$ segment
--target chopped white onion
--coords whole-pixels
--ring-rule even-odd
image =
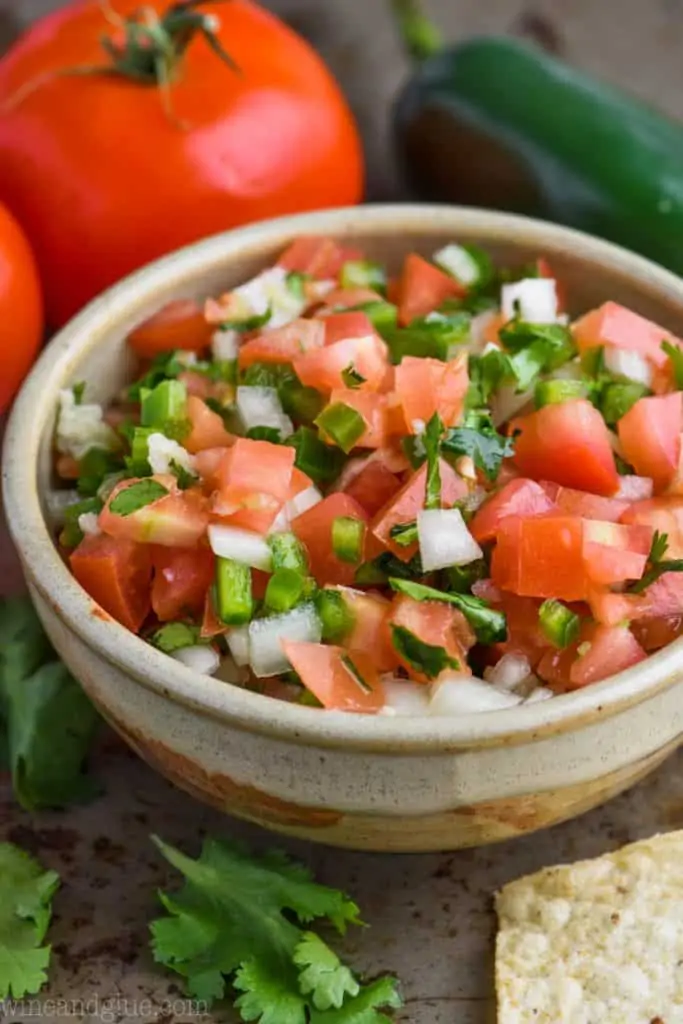
[[[226,635],[226,639],[230,652],[235,663],[239,666],[244,666],[248,664],[250,659],[249,642],[249,625],[231,628]]]
[[[228,361],[236,359],[238,355],[240,335],[238,331],[233,329],[218,330],[213,333],[211,341],[211,345],[212,355],[215,360],[224,361]]]
[[[291,520],[302,514],[323,500],[320,491],[313,484],[300,492],[293,498],[286,502],[278,514],[268,533],[276,533],[286,531],[290,528]]]
[[[428,713],[429,699],[428,688],[415,682],[388,675],[382,677],[381,681],[385,699],[385,704],[381,712],[387,715],[402,716],[424,715]]]
[[[486,500],[489,496],[489,492],[479,486],[475,486],[464,498],[460,500],[459,505],[462,511],[471,512],[476,512]]]
[[[422,510],[417,516],[417,528],[421,559],[424,570],[428,572],[452,566],[465,565],[482,557],[482,550],[469,532],[458,508]]]
[[[45,496],[46,512],[51,522],[56,526],[64,525],[65,519],[64,511],[72,505],[82,501],[81,497],[75,489],[63,490],[48,491]]]
[[[78,461],[92,448],[98,447],[107,450],[114,450],[119,444],[117,436],[113,430],[103,419],[103,409],[99,404],[91,403],[77,404],[72,387],[59,391],[59,410],[56,431],[56,446],[59,452],[70,455]]]
[[[251,315],[263,315],[270,308],[271,316],[263,329],[267,330],[283,326],[300,316],[308,303],[307,298],[297,295],[287,284],[287,272],[285,268],[276,266],[268,269],[236,289],[234,293],[248,308]]]
[[[337,282],[333,279],[307,281],[306,288],[309,297],[313,300],[321,299],[337,288]]]
[[[449,244],[434,253],[432,257],[434,263],[464,285],[468,286],[478,282],[480,275],[480,268],[473,256],[462,246],[455,244]]]
[[[501,297],[502,312],[506,320],[515,316],[518,306],[521,319],[528,322],[539,324],[557,322],[558,306],[556,287],[556,282],[549,278],[526,278],[516,282],[502,286]]]
[[[87,536],[97,536],[102,532],[99,525],[99,517],[97,513],[93,512],[86,512],[78,516],[78,525],[82,533]]]
[[[166,474],[172,472],[172,462],[189,473],[194,473],[195,459],[189,452],[176,441],[156,432],[148,436],[147,443],[147,455],[150,466],[154,474]]]
[[[242,564],[266,571],[270,570],[272,563],[272,555],[270,547],[262,535],[245,529],[217,524],[210,524],[208,528],[209,543],[215,555],[233,560]]]
[[[619,488],[613,498],[632,502],[649,499],[653,496],[654,483],[652,479],[635,475],[625,475],[619,477]]]
[[[494,687],[482,680],[471,677],[452,675],[431,686],[429,709],[431,715],[446,716],[500,710],[520,705],[522,697]]]
[[[284,412],[275,388],[256,386],[238,386],[236,393],[236,407],[245,430],[249,430],[255,427],[269,427],[280,431],[283,438],[288,437],[294,430],[291,419]]]
[[[321,624],[312,604],[303,604],[285,614],[254,620],[249,624],[249,638],[250,660],[252,670],[257,677],[264,677],[278,674],[287,671],[291,666],[283,651],[281,641],[285,639],[300,642],[320,642],[322,634]]]
[[[490,401],[491,413],[494,426],[498,427],[525,409],[533,400],[533,391],[525,391],[517,393],[514,385],[503,385],[497,389]]]
[[[197,354],[193,351],[182,350],[177,352],[175,357],[178,362],[182,365],[189,368],[197,364],[198,360]]]
[[[202,674],[213,675],[219,667],[220,661],[219,655],[211,646],[201,644],[189,646],[181,648],[171,653],[171,657],[193,670]]]
[[[484,670],[484,679],[491,684],[504,690],[514,690],[531,675],[531,666],[529,661],[524,655],[508,653],[502,656],[495,666],[489,667]]]
[[[555,694],[550,688],[542,686],[538,686],[524,699],[524,704],[532,704],[552,698]]]
[[[641,384],[647,388],[651,387],[653,380],[653,368],[651,363],[638,352],[624,348],[608,345],[604,347],[604,363],[607,370],[615,376],[620,377]]]

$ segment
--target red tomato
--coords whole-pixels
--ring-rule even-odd
[[[344,263],[349,260],[361,259],[363,254],[358,250],[340,246],[334,239],[318,236],[300,236],[291,243],[278,259],[277,265],[287,270],[307,274],[319,280],[334,278],[338,276]]]
[[[502,591],[498,591],[489,601],[494,607],[503,611],[506,617],[508,636],[507,641],[494,645],[497,656],[507,653],[526,655],[533,669],[536,666],[550,643],[540,627],[538,613],[541,601],[537,599],[522,597]],[[484,592],[477,595],[487,600]]]
[[[479,543],[495,540],[501,522],[509,516],[527,517],[546,514],[554,509],[554,504],[544,488],[535,482],[524,478],[517,478],[512,480],[495,493],[480,507],[469,525],[470,532]]]
[[[644,650],[649,652],[658,650],[683,635],[683,615],[654,619],[640,619],[633,622],[631,626],[631,631]]]
[[[262,441],[240,438],[225,454],[218,468],[219,485],[213,501],[212,512],[226,520],[228,524],[264,533],[271,527],[278,513],[289,497],[296,454],[293,448]]]
[[[71,571],[78,582],[99,605],[115,619],[131,631],[137,633],[150,611],[150,585],[152,569],[148,547],[123,539],[116,539],[102,534],[97,536],[86,536],[69,557]]]
[[[577,657],[579,643],[578,641],[563,649],[547,648],[540,659],[536,667],[536,672],[540,679],[558,693],[565,692],[572,688],[570,681],[570,671]]]
[[[666,555],[671,558],[683,558],[683,496],[663,496],[658,498],[637,502],[631,505],[620,518],[623,523],[644,525],[667,535],[668,545]]]
[[[305,546],[309,555],[310,571],[320,585],[337,583],[350,586],[354,581],[356,566],[338,559],[332,547],[332,526],[335,518],[343,516],[351,516],[366,522],[368,517],[362,507],[352,498],[345,494],[338,492],[329,495],[310,509],[292,520],[291,529]]]
[[[582,601],[588,593],[588,581],[582,559],[583,531],[582,522],[579,518],[551,515],[524,519],[509,516],[500,525],[491,563],[491,577],[496,586],[522,596],[561,599],[567,601]]]
[[[574,337],[580,350],[608,345],[635,351],[648,359],[658,368],[666,365],[668,357],[661,347],[662,340],[668,340],[677,346],[683,344],[663,328],[615,302],[609,301],[598,308],[584,315],[572,325]]]
[[[376,449],[384,447],[387,443],[388,436],[387,409],[387,400],[386,396],[371,392],[366,392],[355,389],[334,389],[330,396],[330,404],[342,403],[356,410],[364,419],[366,426],[365,432],[356,440],[355,447]]]
[[[578,399],[561,403],[548,405],[529,415],[513,421],[511,425],[512,432],[519,430],[521,434],[515,438],[514,462],[522,474],[535,479],[546,479],[562,485],[602,495],[613,495],[619,486],[619,480],[610,443],[609,432],[599,411],[586,399]]]
[[[256,362],[277,363],[290,363],[298,356],[305,352],[322,347],[325,339],[325,329],[321,321],[301,318],[293,321],[283,327],[265,331],[244,343],[240,348],[238,354],[238,364],[241,370]]]
[[[206,531],[209,517],[205,498],[196,487],[180,492],[174,489],[176,479],[164,475],[152,477],[169,489],[170,493],[127,515],[121,515],[111,511],[110,506],[115,497],[128,487],[141,481],[134,478],[124,480],[115,486],[99,517],[99,525],[103,532],[118,539],[172,547],[186,548],[195,546]]]
[[[97,3],[71,3],[35,24],[0,62],[0,95],[7,101],[0,124],[0,197],[24,224],[34,244],[48,299],[49,322],[56,327],[71,316],[89,299],[135,268],[183,245],[225,229],[295,211],[353,204],[362,197],[362,157],[359,136],[341,91],[312,48],[272,15],[246,0],[201,3],[201,13],[218,24],[215,36],[237,64],[236,72],[207,48],[203,40],[189,38],[174,9],[167,0],[116,0],[116,16],[136,20],[138,40],[144,19],[174,10],[177,24],[176,47],[187,45],[183,56],[175,62],[165,111],[162,87],[106,72],[88,75],[61,74],[71,68],[112,66],[102,45],[102,36],[121,47],[123,34]],[[94,130],[106,112],[106,130]]]
[[[190,435],[183,439],[183,446],[191,453],[196,453],[209,449],[230,447],[235,443],[235,437],[226,430],[222,417],[208,406],[203,400],[193,395],[189,395],[187,402],[187,415],[191,425]]]
[[[229,628],[219,619],[215,609],[211,588],[205,594],[203,617],[200,632],[201,639],[210,639],[216,636],[227,633]]]
[[[382,297],[378,292],[366,287],[355,287],[351,288],[338,288],[324,295],[322,315],[327,315],[326,310],[336,310],[340,308],[345,309],[361,305],[365,303],[372,302],[381,301]]]
[[[390,638],[388,626],[388,616],[392,606],[390,601],[376,593],[367,593],[346,587],[337,588],[342,595],[346,605],[354,619],[354,625],[350,633],[344,640],[344,644],[350,651],[359,651],[371,656],[378,672],[386,672],[394,670],[398,665],[398,660]]]
[[[681,424],[683,412],[683,397],[680,391],[665,395],[640,398],[617,424],[618,435],[627,461],[634,466],[637,473],[653,479],[655,490],[663,490],[674,479],[681,454]]]
[[[204,449],[196,454],[195,459],[195,468],[201,479],[205,492],[209,494],[219,486],[219,482],[218,469],[225,453],[225,447]]]
[[[465,675],[472,674],[467,662],[467,652],[474,642],[474,635],[461,613],[451,605],[437,601],[416,601],[404,595],[399,595],[394,600],[388,620],[389,630],[394,625],[408,630],[424,643],[444,648],[448,654],[458,662],[458,669],[447,669]],[[397,654],[398,659],[413,680],[425,683],[433,681]]]
[[[467,291],[458,281],[415,253],[411,253],[406,257],[397,291],[398,317],[400,325],[406,325],[416,318],[425,315],[439,307],[447,298],[464,296]]]
[[[324,320],[319,322],[324,325],[325,339],[325,345],[330,345],[351,338],[357,338],[375,335],[375,329],[367,314],[360,310],[330,314]]]
[[[37,354],[43,335],[43,304],[36,264],[28,242],[18,224],[6,209],[0,205],[0,317],[2,321],[2,332],[0,338],[0,354],[2,365],[0,376],[0,413],[7,408]]]
[[[377,335],[370,335],[365,337],[347,339],[320,349],[309,351],[293,361],[294,369],[301,382],[324,392],[345,387],[342,372],[352,366],[364,379],[358,390],[378,391],[385,378],[388,363],[386,345]]]
[[[418,549],[417,542],[405,547],[396,544],[390,535],[391,528],[398,524],[414,522],[419,511],[424,509],[427,467],[425,463],[410,478],[390,502],[377,512],[371,524],[372,535],[401,560],[409,561]],[[469,493],[467,485],[444,460],[440,460],[441,488],[441,497],[442,507],[450,507]]]
[[[555,282],[555,287],[557,299],[557,308],[560,313],[566,311],[567,305],[566,290],[562,282],[557,279],[555,272],[548,260],[544,257],[539,257],[535,262],[538,276],[544,278],[553,279]]]
[[[138,355],[151,360],[160,353],[177,349],[195,351],[200,351],[209,345],[212,333],[212,327],[205,319],[202,309],[191,299],[171,301],[151,317],[133,330],[128,336],[128,343]]]
[[[624,594],[601,591],[592,592],[589,597],[589,602],[593,616],[597,621],[606,625],[613,625],[638,619],[652,619],[667,618],[683,614],[683,574],[671,572],[662,575],[659,579],[649,586],[643,594]]]
[[[588,519],[593,519],[610,522],[618,522],[629,506],[629,501],[615,498],[607,498],[561,486],[553,482],[547,481],[540,481],[540,485],[553,503],[566,515],[574,515]]]
[[[288,501],[294,498],[299,494],[313,485],[312,479],[295,466],[292,468],[292,474],[288,496]]]
[[[282,647],[288,659],[306,687],[320,702],[325,708],[349,712],[377,713],[384,705],[384,695],[372,659],[361,653],[354,652],[349,666],[349,653],[343,648],[331,645],[283,640]],[[353,668],[357,670],[361,680],[356,677]]]
[[[453,426],[460,420],[469,383],[467,364],[467,353],[463,354],[446,363],[439,360],[406,356],[395,369],[395,389],[403,408],[405,420],[411,433],[416,433],[415,423],[426,424],[434,413],[438,413],[445,426]]]
[[[350,496],[360,504],[369,516],[373,516],[388,502],[397,494],[401,487],[401,483],[397,476],[392,473],[381,461],[376,460],[365,463],[359,473],[342,489]]]
[[[197,616],[203,610],[206,594],[213,581],[215,560],[212,551],[207,547],[202,547],[187,549],[162,547],[153,547],[151,553],[154,572],[151,595],[152,608],[158,619],[163,622],[180,618]]]
[[[579,645],[579,656],[569,669],[570,688],[579,688],[612,676],[644,660],[648,656],[628,628],[623,626],[608,627],[604,626],[595,626],[590,633],[590,638],[586,642],[589,646],[585,653],[581,653],[584,644]]]

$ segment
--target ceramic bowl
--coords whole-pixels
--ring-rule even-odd
[[[184,790],[222,810],[275,830],[337,846],[382,851],[449,850],[513,837],[570,818],[602,802],[645,776],[678,746],[683,728],[683,639],[636,667],[589,688],[526,707],[448,719],[345,715],[279,702],[195,673],[142,642],[109,618],[74,581],[56,551],[46,510],[51,486],[51,443],[58,389],[85,379],[91,398],[106,402],[129,379],[134,367],[123,340],[129,330],[168,300],[223,291],[267,265],[290,240],[303,233],[329,234],[360,246],[395,269],[407,249],[429,254],[449,240],[481,244],[506,265],[546,255],[567,287],[571,310],[579,312],[610,298],[626,304],[678,334],[683,334],[683,283],[676,276],[620,248],[567,229],[519,217],[472,209],[407,205],[334,210],[271,221],[210,238],[144,268],[94,301],[48,345],[16,401],[6,435],[3,470],[7,518],[36,608],[56,649],[105,717],[141,757]]]

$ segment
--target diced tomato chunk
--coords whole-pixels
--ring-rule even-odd
[[[489,497],[477,511],[469,526],[470,533],[481,544],[495,539],[501,522],[509,516],[517,516],[523,518],[545,514],[553,510],[555,506],[553,501],[544,488],[534,481],[523,478],[515,478]]]
[[[337,587],[355,622],[350,633],[344,640],[344,646],[350,650],[363,652],[372,658],[378,671],[383,672],[391,671],[397,667],[399,662],[391,641],[388,624],[388,617],[392,606],[390,601],[376,593],[368,593],[347,587]]]
[[[387,349],[383,340],[374,334],[361,337],[351,338],[308,352],[293,361],[294,370],[303,384],[316,388],[323,392],[346,387],[342,373],[351,367],[364,379],[359,386],[360,390],[379,391],[384,381],[388,364]]]
[[[358,502],[364,509],[369,516],[373,516],[398,493],[402,485],[396,474],[391,472],[384,463],[378,460],[373,460],[367,462],[353,479],[344,487],[344,491]]]
[[[194,454],[210,448],[228,447],[234,444],[236,437],[228,432],[220,415],[209,407],[202,399],[190,394],[187,401],[187,415],[191,425],[191,432],[183,441],[183,445],[190,453]]]
[[[351,338],[359,338],[376,335],[374,327],[368,316],[364,311],[357,311],[341,312],[328,315],[325,319],[317,322],[324,328],[324,342],[326,346]]]
[[[416,601],[405,595],[399,595],[394,599],[388,622],[390,632],[393,627],[403,627],[424,643],[432,646],[444,648],[449,656],[458,662],[458,668],[446,670],[467,675],[471,673],[467,660],[467,651],[473,644],[475,639],[471,629],[461,613],[451,605],[437,601]],[[408,661],[402,658],[397,652],[398,659],[411,678],[418,682],[426,683],[433,681]]]
[[[631,625],[631,631],[644,650],[649,652],[658,650],[679,638],[683,633],[683,614],[660,618],[634,620]]]
[[[240,438],[226,453],[218,468],[219,486],[213,502],[212,511],[223,518],[228,524],[264,533],[271,527],[278,513],[289,497],[296,454],[292,447],[274,444],[270,442]]]
[[[172,300],[148,319],[133,330],[128,336],[127,341],[137,354],[144,358],[152,359],[161,353],[176,350],[200,351],[209,345],[213,328],[205,320],[202,310],[193,299]]]
[[[599,520],[607,522],[617,522],[629,506],[629,501],[615,498],[608,498],[582,491],[560,486],[556,483],[548,481],[540,481],[540,485],[548,497],[557,507],[564,514]]]
[[[666,365],[668,357],[661,347],[662,341],[667,340],[678,346],[682,345],[681,341],[664,329],[629,309],[609,300],[598,308],[584,315],[571,326],[580,351],[593,347],[609,345],[637,352],[651,361],[654,366],[661,367]]]
[[[381,301],[382,297],[379,293],[369,287],[354,287],[350,288],[337,288],[325,295],[323,301],[323,307],[318,315],[325,316],[329,315],[327,311],[332,310],[347,309],[371,302]]]
[[[607,627],[598,625],[591,630],[590,637],[585,643],[589,645],[586,651],[582,654],[583,644],[579,645],[579,656],[571,666],[569,674],[571,688],[579,688],[604,679],[643,661],[648,656],[628,628],[624,626]]]
[[[466,352],[446,363],[436,359],[406,356],[395,369],[395,389],[403,408],[405,420],[411,433],[416,433],[429,421],[434,413],[438,413],[445,426],[453,426],[460,421],[469,384]]]
[[[205,493],[209,494],[219,486],[220,481],[218,471],[220,465],[226,452],[225,447],[203,449],[195,455],[195,468],[200,477]]]
[[[280,256],[276,264],[287,270],[308,274],[317,279],[327,279],[336,278],[345,262],[363,257],[359,250],[341,246],[334,239],[318,236],[301,236],[292,242]]]
[[[580,601],[588,595],[589,583],[582,558],[583,536],[582,519],[552,515],[527,518],[509,517],[500,524],[497,541],[491,561],[491,578],[498,587],[522,596],[561,599],[567,601]]]
[[[675,476],[681,454],[681,423],[683,412],[683,396],[680,391],[665,395],[640,398],[617,424],[618,435],[627,460],[641,476],[653,478],[655,490],[664,490]]]
[[[169,493],[127,515],[122,515],[111,511],[111,504],[120,492],[141,481],[134,478],[124,480],[115,486],[99,516],[99,525],[103,532],[118,539],[165,546],[187,548],[195,546],[206,531],[209,519],[206,499],[198,488],[191,488],[182,492],[178,491],[173,477],[155,476],[156,480],[168,489]]]
[[[637,580],[641,578],[645,569],[647,561],[647,556],[636,552],[622,549],[599,543],[584,540],[583,551],[583,556],[587,574],[594,583],[602,585],[611,585],[630,580]]]
[[[666,618],[683,614],[683,574],[674,572],[665,573],[641,594],[610,593],[600,589],[590,593],[589,600],[592,614],[597,621],[606,625],[614,625],[639,619]]]
[[[536,666],[548,646],[548,640],[540,627],[538,614],[541,600],[517,595],[491,588],[487,591],[477,587],[477,596],[489,601],[493,607],[504,612],[506,619],[508,635],[506,641],[496,644],[493,649],[498,657],[506,653],[524,655],[529,661],[532,668]]]
[[[211,588],[205,594],[203,617],[200,632],[201,639],[210,639],[216,636],[227,633],[229,628],[218,617],[214,604]]]
[[[406,546],[397,545],[391,537],[391,529],[398,524],[414,522],[419,511],[424,509],[427,467],[425,463],[410,478],[390,502],[376,513],[371,525],[372,533],[382,544],[403,561],[409,561],[417,551],[417,543]],[[441,490],[442,507],[450,507],[468,495],[468,486],[444,460],[440,460]]]
[[[238,352],[238,365],[242,370],[257,362],[270,363],[289,363],[306,352],[322,347],[325,339],[325,328],[320,320],[299,318],[279,328],[266,330],[243,343]]]
[[[299,494],[314,485],[312,479],[294,465],[292,472],[288,501],[294,498]]]
[[[337,583],[350,586],[354,581],[356,565],[340,560],[334,552],[332,542],[332,528],[335,517],[350,516],[367,522],[368,517],[359,503],[344,493],[338,492],[329,495],[310,509],[292,520],[291,529],[307,549],[311,573],[320,585]]]
[[[610,442],[609,432],[599,411],[586,399],[578,399],[561,403],[548,405],[529,415],[512,421],[511,432],[521,431],[515,439],[514,462],[522,474],[531,478],[549,480],[564,486],[608,496],[613,495],[619,487],[619,479]]]
[[[152,608],[158,619],[163,622],[186,617],[195,617],[202,611],[207,591],[213,582],[215,561],[213,553],[209,547],[199,547],[190,549],[153,546],[151,550],[152,563],[154,571],[151,596]]]
[[[410,253],[405,259],[398,287],[399,324],[406,325],[416,318],[425,315],[439,307],[447,298],[464,296],[467,291],[458,281],[415,253]]]
[[[85,536],[79,545],[69,556],[70,567],[75,578],[94,600],[110,615],[128,629],[137,634],[150,611],[150,589],[152,566],[148,547],[128,540],[115,539],[105,534]]]
[[[384,695],[371,657],[355,651],[351,656],[344,648],[331,645],[283,640],[282,645],[284,652],[303,683],[325,708],[342,711],[370,713],[379,711],[384,705]]]

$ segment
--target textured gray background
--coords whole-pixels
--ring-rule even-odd
[[[507,880],[554,861],[591,856],[641,836],[683,825],[683,755],[672,758],[653,778],[601,809],[543,834],[496,847],[453,855],[385,856],[342,853],[292,842],[285,845],[308,862],[324,882],[348,889],[357,898],[371,927],[347,939],[350,960],[370,973],[393,970],[401,976],[407,1003],[398,1019],[411,1024],[487,1024],[492,1018],[492,892]],[[37,851],[46,864],[61,871],[64,885],[55,902],[57,919],[50,934],[54,949],[53,981],[42,997],[80,1001],[83,1006],[64,1006],[73,1021],[196,1021],[189,1007],[167,1005],[182,997],[174,982],[153,966],[146,944],[146,924],[156,912],[155,888],[170,881],[148,839],[150,831],[194,850],[202,833],[240,835],[260,846],[272,841],[264,833],[235,823],[199,806],[158,778],[111,737],[106,738],[96,762],[107,795],[89,807],[62,814],[29,815],[14,808],[6,781],[0,780],[0,839],[11,839]],[[478,32],[507,31],[531,33],[553,43],[574,63],[623,85],[679,117],[683,92],[683,3],[679,0],[432,0],[427,7],[451,39]],[[384,199],[396,194],[385,130],[390,99],[407,70],[382,0],[275,0],[267,5],[282,13],[318,46],[344,86],[362,126],[369,162],[369,195]],[[19,24],[56,5],[50,0],[0,0],[0,50]],[[8,589],[7,547],[0,544],[0,578]],[[233,1021],[229,1011],[216,1007],[210,1020]],[[66,1018],[44,1009],[40,1020],[51,1022]],[[31,1021],[28,1011],[19,1007],[14,1019]]]

